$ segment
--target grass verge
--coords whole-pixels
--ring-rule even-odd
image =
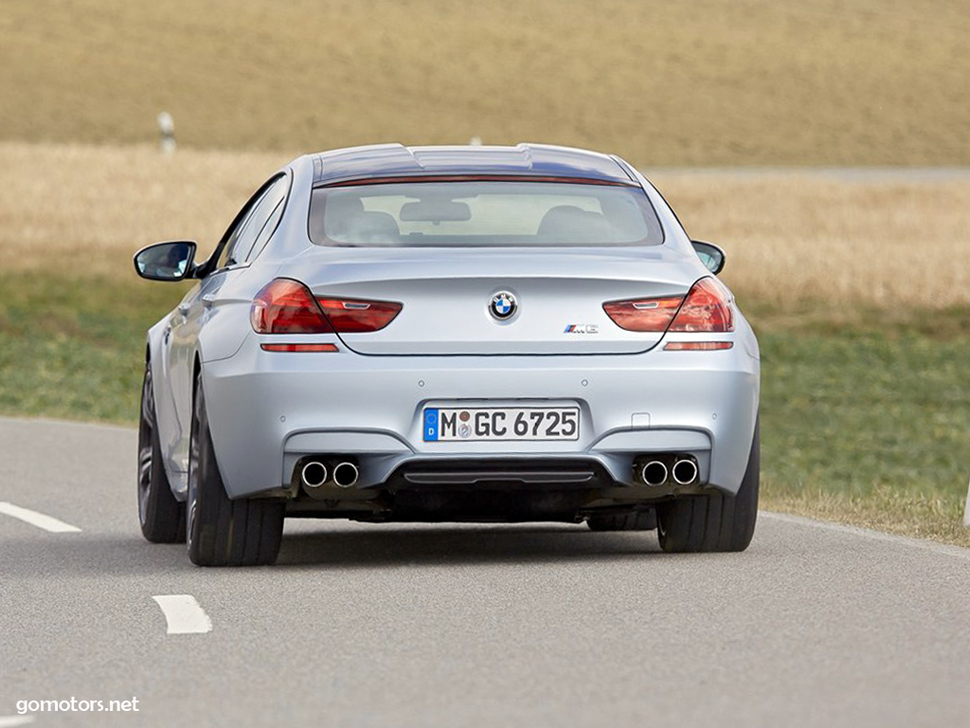
[[[764,507],[970,546],[970,534],[960,526],[967,484],[970,425],[970,392],[964,387],[970,363],[970,333],[953,322],[965,320],[963,311],[933,313],[943,328],[938,330],[919,317],[880,328],[855,321],[798,324],[791,316],[775,318],[755,307],[753,316],[762,345],[763,369],[762,415]],[[12,415],[35,415],[136,424],[145,330],[178,302],[180,287],[108,278],[88,277],[66,280],[39,271],[0,276],[0,412]]]
[[[63,278],[37,272],[0,277],[0,413],[104,421],[128,424],[137,422],[139,392],[143,370],[145,333],[147,328],[178,302],[180,285],[141,285],[136,281],[117,282],[102,278]]]
[[[970,532],[961,527],[970,463],[970,394],[965,387],[970,359],[970,335],[940,336],[922,322],[915,324],[897,323],[886,329],[830,325],[818,333],[762,326],[759,333],[762,349],[763,507],[914,536],[970,546]]]

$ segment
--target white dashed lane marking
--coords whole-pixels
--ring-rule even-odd
[[[50,516],[5,502],[0,502],[0,514],[5,514],[52,533],[80,533],[81,529],[66,523]],[[4,725],[0,724],[0,728]]]
[[[167,634],[185,634],[206,633],[212,631],[212,623],[210,619],[194,597],[190,595],[159,595],[152,597],[159,605],[167,621]]]
[[[0,717],[0,728],[13,728],[30,724],[34,722],[35,717],[31,715],[24,715],[22,716],[18,716]]]

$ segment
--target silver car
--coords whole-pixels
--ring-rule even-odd
[[[198,280],[176,308],[148,331],[139,443],[138,501],[141,530],[150,542],[186,541],[192,562],[202,565],[272,564],[279,552],[285,517],[351,518],[360,521],[556,521],[585,524],[596,531],[657,529],[664,551],[743,551],[753,537],[759,488],[759,353],[756,337],[717,275],[725,254],[713,244],[691,241],[660,193],[632,166],[615,156],[545,145],[506,147],[405,147],[394,143],[301,156],[271,177],[242,208],[207,261],[196,263],[194,241],[163,242],[142,249],[133,259],[139,276],[160,281]]]

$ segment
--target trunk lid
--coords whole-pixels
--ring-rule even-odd
[[[385,329],[371,333],[340,334],[340,338],[350,350],[364,355],[558,355],[631,354],[647,351],[656,345],[663,334],[631,332],[620,329],[604,312],[603,303],[616,300],[685,294],[699,276],[695,262],[673,248],[659,246],[647,249],[498,249],[494,248],[456,249],[316,248],[297,258],[279,273],[305,282],[317,297],[399,302],[404,308]],[[504,312],[514,298],[515,311],[504,321],[490,311],[493,298],[502,293],[512,294],[497,303],[498,312]]]

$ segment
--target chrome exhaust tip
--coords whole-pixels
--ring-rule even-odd
[[[693,460],[685,459],[680,459],[674,465],[672,471],[673,477],[676,482],[681,485],[686,485],[691,484],[696,481],[698,474],[698,469],[696,464]]]
[[[310,461],[304,465],[301,471],[301,479],[304,486],[310,488],[316,488],[321,486],[326,482],[328,475],[328,469],[322,462],[316,461]]]
[[[342,488],[349,488],[356,484],[359,476],[359,471],[356,465],[350,462],[346,461],[338,464],[334,467],[333,478],[336,485]]]
[[[657,460],[648,462],[644,465],[641,471],[641,478],[647,485],[654,486],[662,485],[668,479],[668,470],[665,464]]]

